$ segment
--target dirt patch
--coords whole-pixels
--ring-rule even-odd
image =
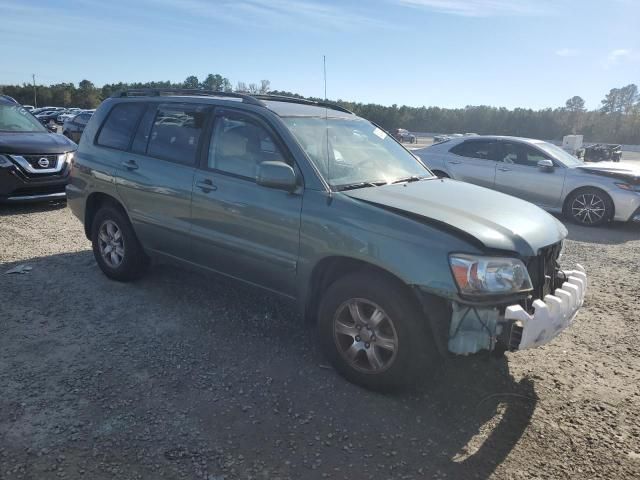
[[[135,284],[120,284],[105,279],[96,266],[80,223],[64,207],[0,207],[0,386],[0,479],[89,478],[93,479],[184,478],[215,479],[416,478],[640,478],[640,375],[639,304],[640,228],[617,225],[608,229],[589,229],[571,226],[564,262],[580,262],[587,268],[591,282],[586,304],[573,327],[546,347],[497,359],[489,355],[457,360],[443,367],[434,379],[403,395],[379,395],[354,387],[328,369],[318,350],[313,328],[304,324],[292,308],[270,296],[218,278],[160,265]],[[7,275],[3,272],[23,263],[33,268],[28,273]]]

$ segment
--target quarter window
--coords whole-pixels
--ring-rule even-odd
[[[201,106],[183,105],[161,105],[157,111],[149,139],[147,151],[148,155],[188,165],[195,164],[199,140],[204,124],[206,116],[205,108]]]
[[[98,136],[97,143],[103,146],[124,150],[128,148],[134,129],[145,107],[143,103],[122,103],[113,107],[106,120]]]
[[[495,149],[496,142],[482,141],[466,141],[451,148],[450,152],[460,156],[488,160],[496,160]]]
[[[209,168],[232,174],[255,179],[258,165],[265,161],[284,161],[284,157],[269,132],[261,126],[248,120],[224,116],[220,116],[216,118],[213,137],[209,150],[207,164]]]

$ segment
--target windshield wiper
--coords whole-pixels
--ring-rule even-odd
[[[401,178],[390,183],[394,184],[408,182],[412,182],[421,180],[425,178],[429,178],[429,177],[417,175],[414,175],[402,178]]]
[[[370,187],[375,187],[388,184],[386,181],[365,181],[363,182],[358,182],[336,186],[336,189],[339,191],[351,190],[356,189]]]

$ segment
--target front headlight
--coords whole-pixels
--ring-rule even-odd
[[[13,165],[13,164],[6,156],[2,155],[0,155],[0,167],[9,167]]]
[[[462,294],[467,295],[477,295],[508,294],[524,292],[532,290],[532,284],[527,269],[521,260],[515,258],[501,257],[490,257],[456,254],[450,256],[450,264],[454,278]]]

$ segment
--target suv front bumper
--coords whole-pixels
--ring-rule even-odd
[[[511,348],[521,350],[538,347],[547,343],[557,336],[565,329],[571,325],[578,311],[583,304],[587,287],[587,278],[584,268],[577,263],[575,270],[562,271],[566,279],[560,288],[556,289],[553,295],[549,294],[545,296],[544,300],[538,299],[533,302],[534,314],[529,314],[519,305],[508,306],[505,310],[504,320],[516,322],[511,334]]]

